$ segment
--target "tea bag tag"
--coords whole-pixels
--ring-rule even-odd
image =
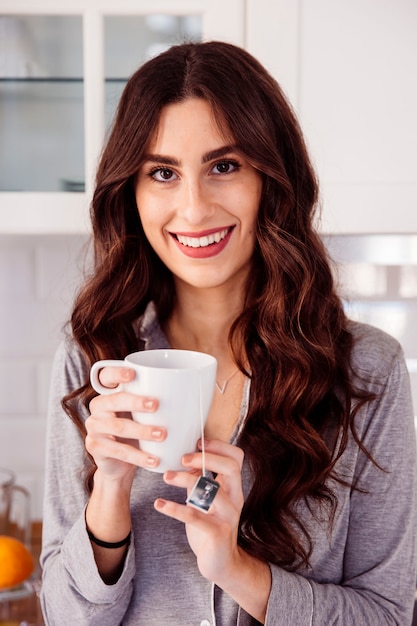
[[[220,486],[218,482],[206,476],[200,476],[197,481],[192,490],[189,497],[187,498],[186,503],[195,508],[205,513],[208,513],[209,509],[212,504],[215,497]]]

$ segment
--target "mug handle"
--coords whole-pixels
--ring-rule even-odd
[[[117,387],[113,388],[106,387],[101,384],[99,380],[99,371],[105,367],[119,367],[131,368],[131,365],[124,361],[120,360],[104,359],[106,360],[100,360],[94,363],[91,368],[90,373],[90,381],[93,388],[97,393],[104,395],[108,395],[122,390],[122,386],[120,383]]]

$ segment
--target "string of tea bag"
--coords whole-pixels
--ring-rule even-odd
[[[204,426],[203,404],[202,399],[202,384],[201,373],[199,373],[199,396],[200,416],[201,438],[202,465],[202,476],[206,478],[205,461],[205,449]]]
[[[218,482],[206,475],[206,460],[205,451],[204,428],[203,396],[202,389],[202,381],[200,371],[199,373],[199,396],[200,418],[201,440],[202,466],[202,474],[197,480],[192,491],[186,501],[187,504],[207,514],[215,497],[220,486]]]

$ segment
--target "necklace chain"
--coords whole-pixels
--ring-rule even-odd
[[[219,392],[220,392],[223,396],[225,392],[229,381],[232,379],[239,370],[236,368],[229,377],[225,379],[222,385],[221,385],[216,381],[216,387]]]

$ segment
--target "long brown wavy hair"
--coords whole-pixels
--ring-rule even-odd
[[[314,539],[297,519],[295,504],[301,499],[327,505],[330,523],[338,501],[328,479],[337,478],[334,467],[352,434],[361,448],[354,427],[355,412],[372,397],[354,390],[351,360],[353,341],[333,280],[326,252],[313,224],[318,202],[318,186],[298,122],[279,85],[249,53],[225,42],[179,44],[144,64],[129,80],[119,103],[117,115],[98,168],[95,192],[91,207],[94,248],[94,271],[77,296],[71,319],[73,337],[82,350],[88,367],[99,358],[122,358],[139,347],[133,324],[143,313],[149,301],[154,301],[162,328],[173,310],[175,295],[173,277],[153,251],[144,235],[135,200],[135,179],[164,106],[192,97],[204,98],[211,106],[221,129],[234,139],[236,146],[262,175],[263,187],[257,222],[257,242],[247,286],[245,306],[231,328],[229,339],[237,364],[251,379],[249,414],[239,442],[253,471],[254,481],[242,511],[239,541],[244,548],[260,558],[289,568],[308,563]],[[63,399],[64,408],[85,435],[80,405],[87,406],[94,393],[88,381]],[[94,466],[92,461],[87,483],[90,490]]]

